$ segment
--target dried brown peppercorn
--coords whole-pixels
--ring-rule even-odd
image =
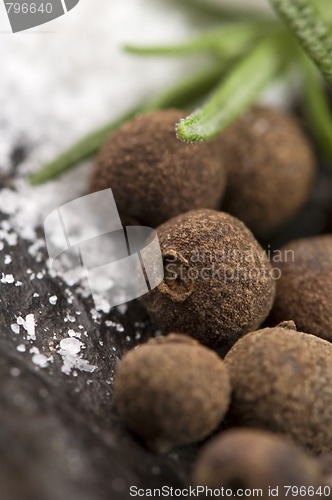
[[[317,453],[332,450],[332,345],[328,342],[312,335],[280,327],[274,327],[250,333],[236,343],[226,356],[225,361],[229,370],[233,392],[233,398],[228,417],[230,423],[239,426],[255,427],[287,434],[301,445]]]
[[[203,449],[195,465],[193,475],[193,483],[197,486],[201,485],[210,488],[223,488],[234,493],[226,496],[233,496],[238,497],[237,492],[246,490],[254,496],[254,491],[262,491],[261,498],[270,498],[269,492],[273,489],[275,494],[278,487],[278,498],[286,498],[285,486],[319,487],[323,482],[317,461],[292,442],[283,436],[264,431],[249,429],[239,429],[226,431],[211,439]]]
[[[176,217],[157,228],[164,264],[165,273],[163,282],[148,294],[143,299],[150,314],[165,331],[178,331],[191,335],[202,343],[211,347],[221,347],[231,345],[242,335],[259,327],[267,316],[272,306],[275,290],[275,283],[271,275],[271,266],[264,251],[243,223],[228,214],[211,210],[196,210]]]
[[[268,107],[256,107],[228,128],[220,137],[223,161],[228,173],[228,180],[225,201],[223,209],[241,219],[253,232],[257,237],[266,237],[276,230],[295,215],[308,198],[313,182],[315,171],[315,159],[309,143],[298,122],[293,116],[279,109]]]
[[[326,235],[302,239],[288,243],[281,250],[279,262],[275,262],[275,267],[279,269],[280,277],[277,281],[277,290],[275,303],[270,318],[271,323],[275,323],[285,319],[293,319],[299,330],[313,334],[332,342],[332,235]]]
[[[126,354],[120,364],[115,375],[114,392],[115,404],[120,415],[131,430],[143,439],[151,449],[161,453],[167,452],[174,447],[202,440],[213,432],[222,420],[229,406],[230,392],[229,378],[223,361],[218,355],[187,336],[176,334],[151,340]]]
[[[177,110],[164,110],[141,115],[123,126],[110,137],[97,158],[91,178],[91,191],[98,191],[108,188],[112,189],[120,214],[130,215],[143,224],[154,227],[174,216],[192,209],[205,207],[218,209],[225,186],[225,172],[218,153],[218,148],[215,142],[196,144],[184,144],[176,138],[175,125],[185,113]]]

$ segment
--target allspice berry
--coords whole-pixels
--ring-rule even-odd
[[[276,300],[272,312],[270,322],[275,323],[287,319],[294,320],[299,330],[313,334],[332,342],[332,235],[325,235],[316,237],[306,238],[291,242],[282,247],[279,260],[274,264],[279,270],[280,277],[277,281],[277,289]]]
[[[278,498],[286,498],[286,491],[285,486],[300,487],[317,487],[321,485],[322,481],[320,470],[316,460],[285,437],[265,431],[244,428],[236,430],[228,430],[211,439],[205,446],[199,456],[195,465],[193,475],[193,483],[198,486],[204,486],[209,488],[229,490],[224,496],[233,496],[237,498],[241,496],[248,496],[243,493],[238,495],[239,490],[251,492],[253,496],[258,496],[265,499],[270,498],[269,492],[273,489],[275,494],[278,487]],[[252,493],[256,490],[262,493],[258,495]]]
[[[115,403],[119,414],[130,429],[144,440],[148,447],[160,453],[168,452],[174,447],[199,441],[211,434],[221,422],[229,406],[230,394],[229,378],[223,361],[216,353],[201,345],[189,337],[177,334],[151,340],[126,354],[120,364],[115,375],[114,392]]]
[[[160,327],[167,332],[178,331],[192,336],[205,345],[215,348],[229,346],[245,333],[257,329],[268,315],[273,303],[275,291],[275,283],[272,276],[270,264],[265,253],[252,234],[241,221],[225,213],[205,209],[188,212],[170,220],[157,229],[164,265],[164,279],[162,283],[143,298],[148,311]]]
[[[270,107],[255,107],[226,130],[220,137],[223,162],[227,170],[228,180],[225,201],[223,209],[241,219],[253,232],[258,237],[263,238],[268,236],[279,228],[293,217],[307,200],[311,190],[315,173],[315,159],[310,145],[297,119],[287,112]]]
[[[227,418],[230,425],[261,428],[285,434],[291,437],[299,444],[316,453],[326,452],[332,450],[332,345],[328,342],[312,335],[281,327],[263,329],[249,334],[236,343],[226,356],[225,361],[230,373],[233,395],[231,407]]]
[[[111,188],[120,214],[132,216],[142,224],[154,227],[179,214],[195,208],[218,208],[224,191],[225,181],[225,171],[222,165],[216,142],[196,144],[186,144],[177,139],[175,129],[176,124],[186,113],[178,110],[165,110],[147,113],[138,117],[124,125],[110,137],[98,156],[91,176],[91,192]]]

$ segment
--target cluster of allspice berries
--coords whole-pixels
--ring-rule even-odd
[[[279,250],[279,260],[271,262],[261,243],[278,231],[295,216],[308,199],[315,179],[316,161],[312,148],[297,118],[284,111],[263,106],[254,108],[231,126],[219,137],[208,143],[185,144],[176,139],[175,124],[186,113],[178,110],[158,111],[139,116],[113,134],[98,156],[91,176],[91,191],[112,188],[119,211],[125,218],[157,229],[164,266],[164,280],[143,298],[146,309],[165,334],[131,350],[122,359],[115,375],[114,398],[117,411],[129,429],[155,452],[166,453],[178,446],[201,442],[219,430],[219,434],[204,446],[193,469],[192,483],[216,488],[243,489],[265,488],[263,498],[269,498],[268,489],[289,485],[308,488],[331,484],[332,414],[332,236],[324,235],[291,242]]]

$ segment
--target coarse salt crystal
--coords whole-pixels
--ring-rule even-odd
[[[11,324],[11,329],[15,334],[19,334],[20,330],[20,326],[19,325],[14,323],[15,324]]]
[[[12,274],[6,274],[6,276],[3,272],[2,275],[1,282],[4,283],[11,284],[15,282],[14,278]]]
[[[34,315],[32,314],[28,314],[26,317],[26,329],[28,334],[28,338],[35,340],[36,339],[35,330],[35,324]]]
[[[17,317],[17,325],[22,325],[27,332],[27,338],[33,340],[37,339],[36,338],[35,329],[35,324],[34,315],[32,314],[28,314],[25,319],[25,320],[20,316]]]
[[[43,368],[47,367],[47,366],[50,361],[44,354],[37,353],[39,354],[34,354],[32,357],[32,362],[37,366],[41,368]]]
[[[55,294],[53,297],[52,295],[49,299],[50,304],[52,305],[56,305],[57,301],[57,297]]]
[[[69,353],[73,354],[77,354],[80,352],[81,348],[81,344],[79,340],[75,338],[71,337],[71,338],[62,339],[60,343],[60,345],[61,349]]]
[[[70,337],[74,337],[81,338],[81,332],[75,332],[74,330],[70,329],[68,330],[68,334]]]

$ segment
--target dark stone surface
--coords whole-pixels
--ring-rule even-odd
[[[196,449],[189,447],[164,457],[156,456],[144,448],[124,427],[117,416],[112,404],[112,379],[116,365],[125,351],[154,334],[155,329],[138,301],[131,303],[124,315],[117,310],[94,321],[91,314],[92,302],[73,292],[72,303],[68,303],[68,287],[59,279],[50,276],[45,265],[45,257],[39,262],[28,252],[31,244],[18,238],[17,246],[6,245],[0,253],[0,270],[22,282],[22,286],[0,281],[0,500],[117,500],[129,498],[129,485],[150,488],[166,485],[177,487],[185,484],[188,470]],[[91,374],[77,369],[77,376],[62,373],[63,360],[58,351],[59,342],[68,336],[68,328],[76,329],[80,324],[88,334],[81,338],[86,347],[83,352],[84,359],[99,368]],[[13,333],[11,326],[19,315],[25,318],[27,314],[34,314],[36,325],[36,340],[26,340],[26,332],[22,327],[19,334]],[[31,346],[37,347],[42,355],[53,356],[53,362],[41,369],[32,362]],[[54,294],[58,297],[57,305],[51,305],[48,298]],[[12,263],[4,265],[4,255],[11,255]],[[74,323],[64,321],[68,313],[76,319]],[[17,345],[26,345],[26,352],[17,351]],[[42,279],[30,278],[40,272],[45,273]],[[107,320],[114,322],[114,327],[104,325]],[[124,331],[120,332],[116,325],[123,325]]]

